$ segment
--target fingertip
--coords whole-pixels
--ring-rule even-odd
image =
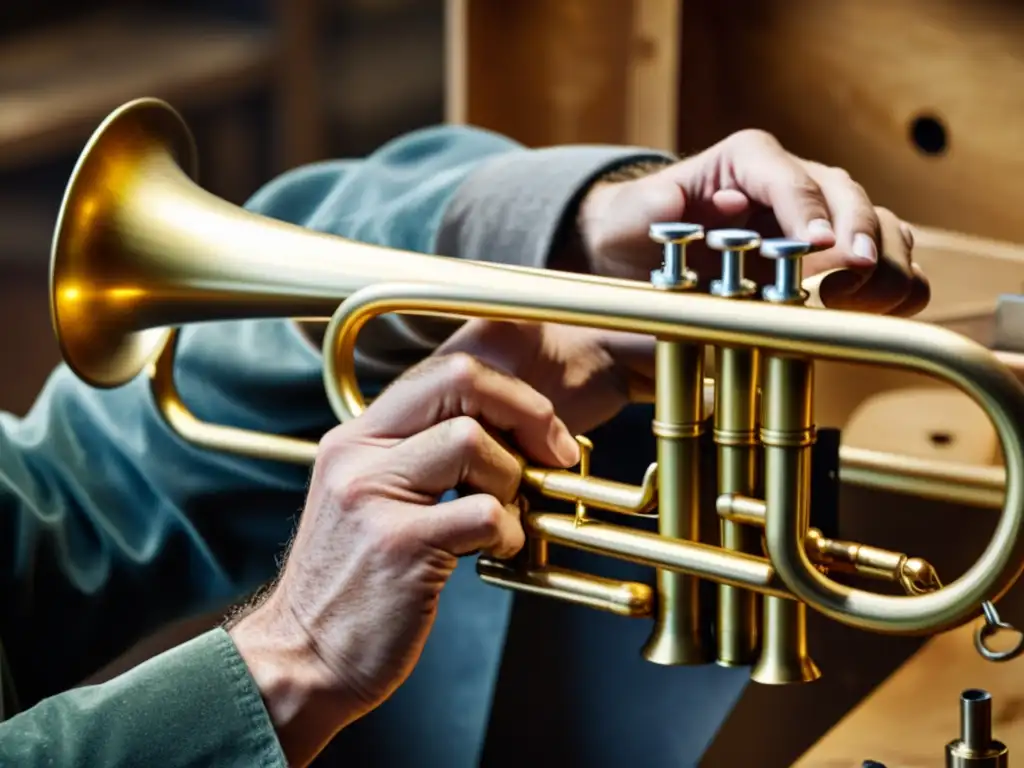
[[[907,222],[900,222],[900,231],[905,245],[908,250],[913,250],[915,243],[914,233],[912,228]],[[913,267],[918,265],[912,265]]]
[[[499,527],[497,541],[491,552],[492,556],[498,559],[507,560],[513,558],[522,550],[526,542],[525,532],[521,524],[521,507],[516,503],[504,504],[504,513],[503,524]]]
[[[878,258],[878,249],[874,239],[869,235],[862,232],[856,234],[853,238],[851,246],[851,254],[855,261],[864,264],[873,264],[877,262]]]
[[[925,309],[930,302],[931,297],[929,280],[920,266],[913,261],[910,265],[912,276],[912,284],[907,296],[892,314],[904,317],[913,317]]]
[[[566,468],[571,467],[579,463],[581,457],[579,444],[562,420],[556,417],[553,421],[551,447],[560,464]]]

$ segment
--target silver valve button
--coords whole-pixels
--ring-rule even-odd
[[[802,278],[801,259],[807,254],[815,250],[811,244],[805,241],[786,238],[772,238],[763,240],[760,250],[762,257],[776,260],[775,282],[763,289],[762,294],[765,300],[772,303],[801,304],[807,299],[808,293],[802,289]]]
[[[697,285],[698,275],[687,267],[686,258],[686,244],[705,237],[703,226],[687,223],[653,223],[649,229],[649,236],[653,241],[663,245],[663,264],[661,269],[651,272],[651,281],[654,286],[666,289],[689,289]]]
[[[709,231],[706,236],[706,242],[709,248],[722,253],[722,271],[720,279],[712,281],[710,288],[712,294],[727,298],[738,298],[752,296],[756,290],[754,282],[744,277],[744,257],[747,251],[757,248],[762,242],[759,234],[751,230],[739,229],[718,229]]]

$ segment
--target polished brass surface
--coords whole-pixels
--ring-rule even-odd
[[[941,588],[941,583],[933,566],[924,559],[859,543],[827,538],[818,529],[810,528],[805,541],[805,545],[809,558],[819,568],[834,572],[847,573],[898,584],[907,594],[923,594]],[[736,524],[763,529],[766,517],[766,504],[763,500],[723,493],[717,500],[717,507],[720,517]]]
[[[815,434],[812,422],[813,398],[813,363],[807,358],[776,354],[767,354],[764,359],[760,437],[764,457],[765,531],[777,520],[804,543],[810,530],[810,460]],[[751,673],[752,680],[765,684],[790,684],[817,680],[822,675],[808,651],[806,604],[767,596],[763,601],[763,638],[761,654]],[[807,294],[800,286],[799,260],[809,251],[809,244],[783,240],[762,249],[762,254],[777,261],[776,284],[764,288],[765,299],[773,305],[802,306]],[[765,538],[765,545],[771,559],[770,542]]]
[[[720,493],[754,496],[758,491],[758,410],[759,352],[753,349],[720,346],[715,348],[715,365],[718,385],[714,391],[714,437],[718,453],[718,488]],[[718,589],[717,644],[717,664],[728,667],[754,663],[759,647],[759,620],[760,602],[754,593],[723,584]],[[722,253],[722,277],[711,284],[711,293],[723,298],[750,299],[756,292],[755,284],[744,276],[744,256],[762,244],[759,234],[748,229],[713,230],[707,237],[707,246]],[[761,536],[757,530],[723,517],[720,524],[720,543],[727,550],[750,553],[761,553]]]
[[[697,542],[700,537],[700,438],[703,433],[703,377],[704,350],[698,345],[672,341],[658,340],[655,351],[656,397],[653,431],[657,438],[657,461],[659,469],[659,533],[663,538]],[[694,575],[662,569],[656,572],[657,609],[652,633],[641,652],[646,660],[666,665],[702,664],[708,660],[708,651],[701,636],[701,610],[698,579]]]
[[[945,764],[947,768],[1007,768],[1009,750],[1005,744],[993,738],[992,697],[987,691],[976,689],[969,689],[962,692],[960,699],[960,736],[947,744]]]
[[[664,265],[648,283],[457,260],[363,244],[261,217],[216,198],[196,185],[193,143],[183,120],[164,102],[146,98],[117,109],[91,137],[68,185],[53,242],[51,288],[54,327],[67,363],[80,378],[97,387],[118,387],[141,373],[148,376],[159,412],[175,432],[201,448],[308,465],[316,456],[316,443],[207,423],[194,418],[177,392],[172,375],[178,326],[206,321],[266,317],[330,318],[324,338],[324,385],[338,419],[355,419],[366,407],[355,373],[355,340],[368,322],[387,313],[555,322],[651,335],[656,339],[655,423],[657,459],[637,486],[591,476],[589,441],[581,437],[584,459],[575,471],[525,465],[522,483],[532,495],[576,506],[573,515],[529,509],[522,516],[529,543],[522,557],[506,563],[480,557],[477,572],[489,583],[654,622],[644,655],[657,663],[753,664],[755,678],[771,683],[806,681],[819,676],[806,644],[806,608],[854,627],[893,635],[938,632],[971,620],[1006,592],[1024,568],[1024,387],[995,354],[953,331],[908,320],[804,307],[798,260],[808,244],[780,239],[762,241],[759,254],[776,260],[776,280],[757,298],[742,281],[742,261],[726,255],[750,244],[737,234],[709,233],[725,259],[715,295],[699,294],[700,279],[686,262],[686,244],[705,235],[699,226],[669,223],[652,226],[651,237],[665,247]],[[897,367],[939,378],[970,395],[990,417],[1002,445],[1005,466],[995,473],[842,447],[843,481],[1002,509],[991,543],[966,573],[943,586],[925,561],[852,542],[829,540],[808,526],[813,364],[820,359]],[[653,587],[568,571],[549,563],[548,546],[572,547],[656,569]],[[837,572],[900,583],[905,594],[883,594],[838,583],[828,576]],[[715,350],[714,416],[706,419],[703,359],[706,348]],[[720,470],[717,479],[701,463],[701,432],[712,428]],[[696,586],[701,579],[721,585],[719,613],[701,609]],[[701,514],[722,528],[719,541],[699,541]],[[635,529],[630,518],[654,516],[658,533]],[[700,506],[704,491],[715,491],[720,505]],[[623,516],[623,525],[605,522],[598,511]],[[715,624],[715,643],[707,643],[701,630]]]

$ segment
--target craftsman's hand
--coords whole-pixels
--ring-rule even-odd
[[[585,433],[613,418],[630,402],[651,401],[654,391],[654,342],[651,337],[564,325],[490,321],[475,319],[467,322],[440,347],[436,354],[443,356],[457,352],[467,353],[527,383],[553,403],[555,411],[573,434]]]
[[[646,280],[661,261],[660,249],[648,240],[649,224],[662,221],[688,221],[709,228],[743,226],[759,232],[764,237],[783,236],[804,239],[824,249],[804,258],[804,278],[829,270],[843,270],[824,277],[819,294],[827,307],[910,316],[927,305],[930,295],[926,278],[911,259],[913,237],[909,226],[885,209],[874,207],[863,188],[844,171],[799,158],[787,152],[772,136],[761,131],[745,129],[702,152],[637,180],[595,184],[582,202],[578,217],[578,228],[592,273]],[[720,276],[720,256],[709,252],[701,243],[694,243],[687,249],[689,263],[705,281]],[[769,279],[770,264],[752,254],[747,260],[747,275],[762,283]]]
[[[322,440],[301,522],[279,581],[262,602],[230,630],[264,697],[291,765],[307,763],[338,730],[382,703],[410,675],[433,623],[439,596],[460,556],[479,550],[501,557],[511,557],[525,544],[515,501],[521,474],[520,462],[481,425],[506,432],[531,462],[568,468],[579,460],[577,444],[553,411],[552,402],[521,381],[484,365],[467,355],[435,355],[397,380],[357,419],[332,430]],[[459,486],[477,491],[439,504],[443,493]]]

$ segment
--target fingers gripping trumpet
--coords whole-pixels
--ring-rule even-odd
[[[277,316],[330,318],[324,341],[324,385],[338,419],[353,419],[366,408],[355,374],[355,339],[370,319],[388,313],[544,321],[647,334],[656,338],[655,462],[636,486],[590,475],[590,443],[581,437],[583,459],[575,472],[526,465],[522,485],[535,502],[522,514],[530,545],[514,562],[478,559],[478,573],[485,582],[654,622],[642,655],[658,664],[752,665],[754,679],[767,683],[809,682],[820,675],[806,648],[807,608],[848,625],[884,634],[934,633],[985,615],[977,645],[991,658],[1010,658],[987,650],[987,637],[1004,626],[992,604],[1018,579],[1024,560],[1024,388],[990,351],[948,330],[908,320],[807,308],[799,264],[809,245],[743,230],[703,230],[697,225],[666,223],[651,226],[651,237],[664,248],[664,262],[648,283],[462,261],[362,244],[251,214],[204,191],[194,182],[196,149],[181,116],[163,101],[142,98],[116,109],[91,137],[68,184],[53,241],[51,276],[52,318],[64,358],[76,375],[96,387],[116,387],[145,371],[161,414],[182,438],[208,449],[303,465],[315,458],[315,443],[202,422],[190,413],[174,388],[173,367],[179,325],[205,321]],[[812,423],[814,363],[819,359],[896,366],[942,378],[974,398],[991,418],[1002,444],[1006,473],[996,489],[957,467],[918,466],[893,456],[834,453],[844,481],[927,495],[930,478],[944,478],[943,496],[992,505],[992,493],[1002,494],[1002,513],[990,543],[974,565],[956,580],[943,585],[927,561],[842,540],[811,518],[829,505],[812,498],[815,468],[831,461],[825,433]],[[654,568],[652,584],[617,581],[555,567],[547,561],[550,546],[567,546]],[[687,260],[687,245],[700,239],[721,255],[722,269],[705,294]],[[776,281],[759,292],[742,272],[746,257],[773,259]],[[835,572],[891,582],[906,594],[883,594],[836,582]],[[657,533],[594,519],[593,509],[621,517],[656,517]],[[714,410],[705,414],[705,353],[714,353]],[[718,584],[717,614],[704,609],[697,586],[702,579]],[[544,498],[575,504],[573,515],[542,510]],[[720,535],[702,542],[699,523],[712,516]],[[715,630],[711,644],[700,630],[711,622]],[[701,504],[709,490],[716,504]]]

